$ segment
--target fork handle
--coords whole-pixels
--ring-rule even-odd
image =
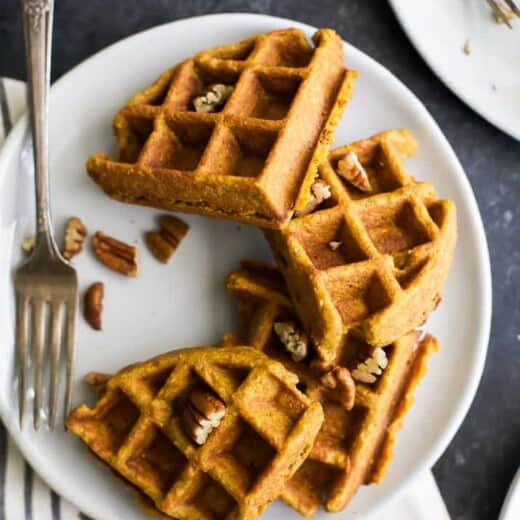
[[[28,83],[28,96],[33,144],[35,172],[35,184],[37,227],[37,246],[42,246],[44,242],[50,248],[55,249],[50,217],[49,194],[48,119],[48,98],[50,83],[50,62],[54,0],[21,0],[21,5],[25,40],[26,60]]]

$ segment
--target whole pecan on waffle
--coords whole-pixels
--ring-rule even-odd
[[[188,434],[196,444],[201,445],[205,443],[209,435],[214,429],[218,427],[226,412],[226,407],[224,403],[210,392],[200,389],[194,389],[190,392],[184,413],[183,418],[185,429]]]
[[[289,321],[285,321],[283,322],[276,322],[274,325],[274,330],[294,361],[297,362],[301,361],[306,358],[308,352],[309,344],[308,336],[295,322]]]
[[[357,381],[367,383],[372,383],[376,382],[378,376],[380,376],[388,364],[388,359],[385,350],[379,347],[378,348],[374,348],[370,356],[366,358],[363,362],[358,364],[352,372],[352,377]]]
[[[372,189],[367,173],[360,161],[355,151],[349,151],[342,159],[338,161],[338,165],[337,170],[339,175],[341,176],[354,186],[364,193],[370,193]]]
[[[209,113],[216,111],[224,105],[231,95],[234,89],[234,87],[230,85],[220,84],[212,84],[203,95],[194,98],[193,103],[196,112]]]

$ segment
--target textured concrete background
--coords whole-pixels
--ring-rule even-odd
[[[492,260],[494,297],[492,335],[485,373],[473,406],[462,427],[434,471],[453,519],[496,519],[509,484],[520,461],[520,212],[520,144],[498,131],[469,109],[441,84],[410,45],[385,0],[302,1],[238,0],[179,1],[171,0],[56,0],[53,77],[58,77],[84,59],[111,43],[131,34],[168,21],[206,13],[240,11],[266,13],[291,18],[317,26],[332,26],[348,41],[380,62],[401,79],[425,104],[439,124],[461,160],[476,194],[486,228]],[[0,0],[0,75],[25,79],[21,33],[17,0]]]

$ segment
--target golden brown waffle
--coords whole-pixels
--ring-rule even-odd
[[[391,459],[396,432],[400,429],[402,420],[412,403],[414,389],[426,369],[426,360],[437,347],[437,341],[429,335],[420,341],[418,332],[411,332],[384,348],[389,363],[373,384],[356,382],[355,404],[352,409],[347,409],[339,403],[338,395],[324,385],[321,375],[311,365],[312,354],[302,362],[294,362],[273,331],[274,323],[289,320],[298,322],[280,272],[263,264],[248,262],[229,276],[227,284],[229,292],[237,298],[240,312],[245,321],[245,333],[239,338],[282,363],[299,377],[299,387],[312,399],[322,403],[325,415],[325,420],[309,457],[284,489],[281,498],[304,516],[311,517],[322,503],[328,511],[341,511],[362,483],[380,482]],[[339,366],[353,370],[371,354],[374,348],[365,343],[349,337],[344,343],[338,358]],[[232,343],[238,339],[228,335],[226,343]]]
[[[403,157],[411,155],[416,151],[416,141],[409,132],[391,130],[334,150],[320,168],[320,177],[329,184],[332,196],[311,214],[293,220],[281,230],[266,230],[266,234],[287,284],[296,310],[316,346],[319,362],[325,366],[334,364],[341,352],[344,335],[351,333],[375,346],[387,345],[422,324],[439,302],[441,290],[451,264],[456,237],[456,213],[453,201],[439,200],[433,185],[417,181],[405,172],[402,162]],[[355,152],[366,171],[372,190],[366,194],[337,176],[338,161],[351,151]]]
[[[165,73],[150,87],[134,96],[116,116],[114,126],[119,148],[119,160],[113,160],[105,154],[92,155],[87,164],[88,173],[110,196],[120,201],[243,221],[273,228],[290,219],[302,185],[308,192],[300,195],[300,205],[310,194],[309,190],[318,165],[326,156],[333,132],[351,92],[354,74],[344,68],[342,39],[331,29],[318,30],[313,37],[314,46],[310,45],[301,30],[289,29],[255,36],[242,42],[202,52]],[[219,112],[201,113],[194,110],[193,100],[216,84],[233,86],[235,90]]]
[[[285,485],[307,456],[324,419],[320,404],[312,402],[296,388],[297,378],[281,365],[254,349],[246,347],[219,348],[200,348],[174,351],[124,369],[106,383],[103,395],[93,410],[84,405],[72,412],[67,423],[68,429],[80,437],[98,457],[153,501],[158,510],[180,520],[255,519],[270,502],[277,498]],[[194,388],[210,391],[226,405],[226,414],[201,447],[195,444],[187,434],[183,420],[188,398]]]

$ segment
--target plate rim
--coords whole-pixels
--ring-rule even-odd
[[[512,520],[515,509],[512,508],[520,505],[520,466],[516,472],[510,484],[505,498],[501,508],[498,520]]]
[[[479,252],[477,259],[478,272],[482,277],[482,313],[483,319],[478,328],[477,340],[478,348],[468,367],[469,378],[465,390],[459,399],[458,406],[440,434],[437,442],[426,451],[421,463],[416,465],[395,489],[379,500],[379,503],[370,510],[369,514],[374,515],[403,495],[418,475],[433,466],[448,446],[460,427],[474,398],[483,373],[491,329],[492,301],[491,266],[484,226],[474,193],[462,166],[450,144],[438,125],[423,103],[419,99],[407,86],[384,66],[358,48],[342,39],[349,52],[357,54],[390,81],[405,91],[417,110],[426,118],[442,149],[452,165],[470,213],[470,220]],[[285,24],[308,31],[315,31],[316,27],[287,18],[255,13],[227,12],[183,18],[154,26],[125,37],[100,50],[75,66],[54,83],[51,90],[70,80],[77,71],[97,59],[100,54],[110,52],[115,48],[126,45],[127,41],[158,29],[185,23],[197,23],[200,19],[235,18],[246,18]],[[16,423],[10,420],[8,408],[4,407],[0,399],[0,416],[6,428],[25,458],[46,483],[62,497],[78,507],[85,514],[95,517],[87,499],[82,500],[65,486],[65,493],[61,484],[63,479],[46,470],[45,465],[39,461],[31,448],[32,444],[21,436]],[[2,184],[2,172],[8,171],[4,163],[8,162],[9,151],[14,152],[28,128],[28,119],[26,113],[16,124],[0,150],[0,188]]]
[[[415,37],[415,33],[412,29],[412,23],[404,13],[405,9],[401,5],[401,0],[388,0],[389,3],[402,29],[410,42],[426,64],[443,84],[464,103],[482,118],[495,127],[515,140],[520,141],[520,129],[517,130],[509,124],[493,114],[486,111],[484,106],[469,95],[464,91],[464,87],[459,86],[444,73],[441,66],[435,61],[432,55],[420,41]]]

